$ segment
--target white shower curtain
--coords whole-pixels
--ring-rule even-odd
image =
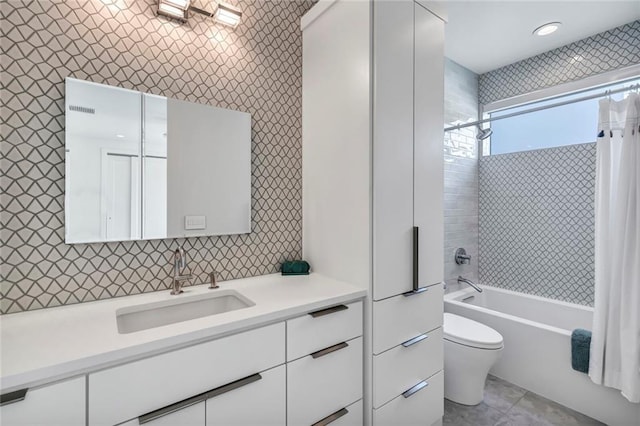
[[[602,99],[600,105],[597,147],[595,255],[595,308],[590,355],[589,376],[595,383],[621,390],[622,395],[632,402],[640,403],[640,118],[640,95],[633,93],[621,101]]]

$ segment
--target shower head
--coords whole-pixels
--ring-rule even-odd
[[[491,136],[493,132],[491,128],[482,129],[480,126],[477,126],[478,129],[476,137],[477,140],[480,141],[484,140]]]

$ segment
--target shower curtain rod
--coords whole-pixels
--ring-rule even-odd
[[[492,118],[488,118],[445,128],[444,132],[455,130],[457,130],[468,127],[479,125],[487,122],[499,120],[533,112],[544,110],[551,108],[570,104],[578,102],[592,99],[632,90],[636,90],[640,88],[640,84],[635,84],[618,89],[612,90],[608,90],[595,94],[560,102],[511,113]]]

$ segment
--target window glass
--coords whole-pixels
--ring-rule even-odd
[[[539,149],[592,142],[596,141],[597,133],[598,109],[599,98],[595,98],[546,109],[499,120],[491,120],[490,125],[493,132],[489,142],[489,150],[491,155]],[[599,93],[605,90],[614,90],[640,83],[640,78],[604,87],[601,87],[571,95],[564,96],[507,109],[487,114],[491,119],[516,112],[575,99]],[[628,92],[624,92],[610,95],[614,99],[619,100],[624,98]]]

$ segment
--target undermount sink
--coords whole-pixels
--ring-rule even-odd
[[[125,334],[190,320],[219,314],[254,306],[254,302],[234,290],[218,290],[209,294],[189,296],[179,296],[174,300],[169,300],[121,308],[116,311],[117,326],[119,334]]]

